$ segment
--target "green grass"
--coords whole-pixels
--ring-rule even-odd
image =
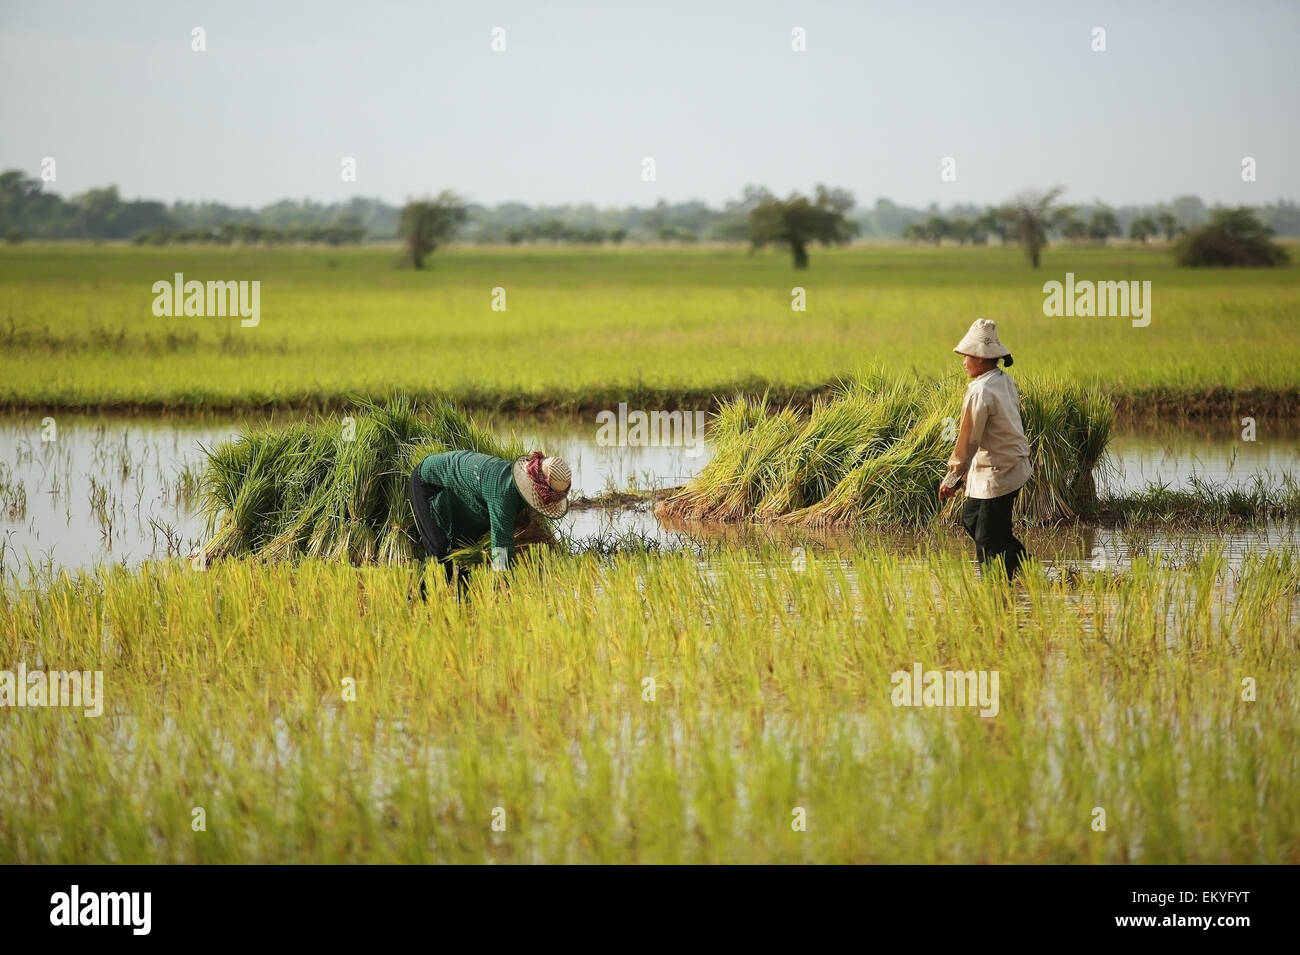
[[[1300,264],[1278,269],[1177,269],[1164,248],[1051,247],[1041,270],[1032,272],[1017,249],[864,247],[815,252],[811,269],[796,273],[785,255],[730,248],[668,249],[451,248],[438,252],[426,273],[397,269],[395,248],[304,249],[176,248],[26,244],[0,248],[0,341],[7,371],[0,381],[0,407],[163,409],[343,405],[351,392],[377,395],[397,388],[420,398],[443,394],[473,408],[601,408],[625,399],[647,407],[708,402],[715,395],[772,388],[778,397],[804,395],[838,377],[881,364],[932,376],[956,368],[952,347],[976,316],[995,318],[1024,373],[1051,373],[1071,382],[1103,385],[1115,399],[1179,410],[1216,409],[1244,400],[1253,408],[1300,409]],[[1069,270],[1082,280],[1151,280],[1154,310],[1150,327],[1136,329],[1124,318],[1047,318],[1040,286]],[[151,285],[179,271],[190,279],[261,280],[261,325],[242,329],[236,319],[154,317]],[[791,288],[807,289],[808,311],[791,311]],[[506,289],[507,311],[490,309],[494,287]]]
[[[0,712],[0,862],[753,862],[1300,863],[1300,604],[1300,557],[1291,549],[1250,557],[1236,570],[1215,550],[1177,570],[1144,558],[1122,575],[1086,574],[1075,586],[1050,582],[1032,565],[1018,597],[1001,581],[980,583],[966,561],[938,554],[907,560],[872,548],[809,558],[803,570],[777,549],[725,552],[705,566],[683,553],[606,560],[536,552],[505,591],[477,578],[464,604],[440,590],[427,606],[410,600],[411,572],[328,563],[222,562],[199,574],[183,564],[154,564],[0,588],[0,661],[105,671],[106,714],[30,708]],[[999,713],[988,719],[967,708],[894,707],[891,676],[920,662],[925,669],[999,670]],[[207,831],[192,831],[193,808],[206,810]],[[807,811],[807,831],[790,827],[797,806]],[[1106,810],[1106,831],[1093,831],[1096,807]],[[504,809],[505,831],[490,828],[495,808]],[[1254,680],[1256,699],[1242,700],[1244,679]],[[355,680],[356,701],[343,700],[344,681]]]

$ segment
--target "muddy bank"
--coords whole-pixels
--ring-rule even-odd
[[[410,392],[412,399],[421,402],[448,398],[470,412],[542,418],[592,417],[599,411],[617,408],[621,401],[634,408],[714,412],[721,401],[740,395],[756,398],[766,395],[771,403],[808,409],[815,398],[829,395],[835,388],[834,381],[815,385],[793,385],[754,379],[697,388],[657,388],[636,385],[585,389],[579,393],[552,392],[542,395],[519,392]],[[0,411],[46,414],[70,412],[124,415],[207,414],[336,413],[355,407],[355,397],[382,399],[378,393],[249,394],[237,397],[207,395],[199,390],[178,400],[152,401],[89,400],[71,397],[65,401],[29,401],[20,396],[0,396]],[[1106,387],[1120,421],[1140,422],[1154,420],[1191,421],[1240,416],[1275,419],[1300,417],[1300,388],[1200,389],[1142,389],[1129,391]]]

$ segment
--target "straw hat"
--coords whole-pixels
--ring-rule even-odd
[[[967,333],[954,349],[956,353],[977,358],[992,359],[1009,357],[1011,353],[999,340],[996,323],[988,319],[980,318],[973,323]]]
[[[541,471],[552,491],[563,493],[564,497],[549,504],[542,501],[538,489],[529,475],[527,468],[530,456],[517,458],[513,464],[512,471],[515,484],[521,496],[528,505],[547,518],[554,519],[564,516],[568,509],[568,493],[571,487],[571,472],[569,466],[563,459],[553,456],[546,456],[541,459]]]

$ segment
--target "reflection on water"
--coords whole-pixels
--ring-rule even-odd
[[[1170,427],[1120,431],[1111,439],[1110,466],[1098,489],[1102,493],[1117,493],[1141,488],[1151,483],[1181,484],[1193,474],[1212,482],[1247,483],[1252,476],[1262,474],[1300,473],[1300,421],[1281,421],[1261,419],[1252,432],[1241,427],[1239,422],[1227,421],[1199,429]],[[1253,439],[1245,441],[1243,431]]]
[[[145,559],[186,555],[203,541],[204,522],[197,511],[194,479],[203,463],[201,449],[234,436],[244,420],[213,417],[124,418],[61,413],[55,417],[53,433],[38,414],[0,418],[0,561],[11,571],[24,568],[29,560],[38,566],[74,569],[109,561],[133,565]],[[1300,423],[1258,422],[1255,441],[1243,441],[1239,428],[1119,432],[1113,442],[1112,469],[1101,490],[1113,493],[1161,481],[1177,486],[1193,473],[1215,481],[1244,482],[1257,473],[1300,472]],[[589,497],[611,489],[672,487],[688,481],[711,457],[711,447],[601,447],[594,418],[590,422],[571,419],[502,419],[491,422],[499,431],[516,433],[527,444],[567,458],[573,470],[575,493]],[[635,537],[666,544],[695,539],[716,542],[774,540],[787,545],[834,549],[858,543],[874,543],[902,553],[924,553],[942,547],[965,553],[969,546],[960,532],[884,536],[870,531],[840,532],[764,527],[721,527],[684,523],[661,524],[646,508],[620,511],[575,510],[561,522],[561,530],[577,546],[596,538]],[[1142,552],[1192,556],[1217,541],[1233,556],[1300,540],[1292,527],[1265,527],[1224,534],[1121,532],[1110,528],[1028,529],[1025,542],[1037,557],[1068,563],[1092,562],[1101,557],[1119,567]]]

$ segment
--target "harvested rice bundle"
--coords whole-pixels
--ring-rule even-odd
[[[802,428],[798,412],[791,408],[774,411],[769,409],[768,400],[765,396],[755,401],[739,398],[723,404],[710,431],[715,451],[714,457],[695,480],[674,498],[679,516],[701,519],[729,521],[740,520],[752,514],[754,507],[771,491],[779,477],[778,454]]]
[[[766,401],[746,402],[741,398],[725,404],[712,431],[716,454],[698,477],[659,506],[665,516],[722,520],[758,520],[792,524],[834,525],[869,523],[918,526],[942,513],[935,494],[951,452],[961,397],[946,381],[912,381],[876,376],[847,384],[803,420],[791,409],[772,410]],[[1027,381],[1022,390],[1023,416],[1035,472],[1017,501],[1017,511],[1026,521],[1041,522],[1088,513],[1095,505],[1094,470],[1101,466],[1113,421],[1113,408],[1101,394],[1055,380]]]
[[[313,556],[357,563],[394,563],[422,556],[407,491],[409,474],[426,455],[454,449],[473,450],[509,459],[524,453],[517,443],[503,445],[450,404],[439,403],[419,412],[406,397],[393,397],[383,404],[361,401],[351,432],[345,436],[336,419],[297,423],[286,428],[256,428],[210,451],[202,482],[202,498],[211,537],[203,549],[206,559],[252,554],[271,561]],[[528,509],[516,529],[516,545],[553,544],[556,539],[548,521]],[[490,551],[486,541],[455,554],[464,562],[482,559]]]
[[[951,443],[945,440],[945,429],[951,426],[954,407],[936,404],[904,437],[879,454],[865,459],[848,473],[824,498],[801,512],[789,515],[786,522],[825,525],[840,525],[865,523],[919,525],[929,521],[940,508],[935,489],[943,476]]]
[[[1017,511],[1027,521],[1042,522],[1060,518],[1070,519],[1091,510],[1096,502],[1096,470],[1102,467],[1114,419],[1113,406],[1101,395],[1054,381],[1038,380],[1022,397],[1022,411],[1026,433],[1029,439],[1034,473],[1017,502]]]
[[[906,433],[926,402],[933,399],[921,389],[907,387],[897,380],[874,379],[846,384],[829,400],[816,402],[808,422],[800,433],[781,453],[777,484],[755,509],[755,517],[760,520],[776,520],[821,501],[860,463],[883,452]]]

